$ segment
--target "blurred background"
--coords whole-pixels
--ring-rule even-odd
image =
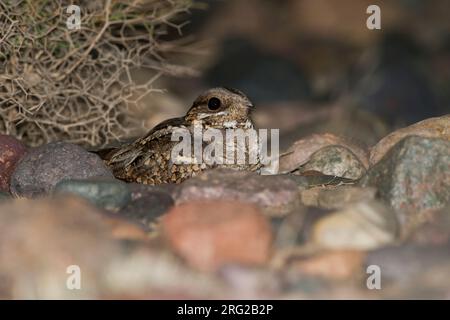
[[[152,94],[138,103],[134,112],[144,121],[144,131],[166,118],[183,114],[201,91],[214,86],[228,86],[238,88],[247,94],[257,107],[254,118],[259,127],[280,129],[282,149],[301,136],[315,132],[331,132],[352,138],[368,146],[372,145],[391,130],[431,117],[448,113],[450,106],[450,2],[445,0],[344,0],[340,1],[324,0],[212,0],[196,2],[190,12],[179,16],[180,21],[187,21],[180,30],[171,27],[162,39],[187,44],[180,52],[170,53],[168,59],[193,68],[199,73],[195,76],[163,77],[156,85],[166,89],[168,94]],[[367,7],[375,3],[381,7],[381,30],[370,30],[366,27]],[[148,76],[145,70],[139,70],[138,76],[145,80]]]

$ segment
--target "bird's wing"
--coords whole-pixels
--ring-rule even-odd
[[[114,171],[122,169],[130,165],[139,158],[144,158],[144,161],[151,156],[154,151],[151,147],[152,142],[156,142],[159,140],[170,140],[170,136],[176,127],[183,127],[187,125],[183,117],[179,118],[175,118],[166,120],[162,122],[149,131],[144,137],[140,138],[132,143],[112,150],[103,158],[110,167],[112,167]]]

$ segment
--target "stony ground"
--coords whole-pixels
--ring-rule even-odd
[[[339,298],[450,298],[450,115],[431,118],[391,133],[367,150],[333,134],[313,134],[290,144],[280,161],[281,174],[270,176],[225,170],[212,170],[178,185],[150,186],[126,183],[116,180],[98,157],[75,145],[63,142],[53,143],[30,149],[11,136],[0,137],[0,298]],[[78,265],[81,271],[81,290],[68,290],[66,284],[69,265]],[[376,271],[380,271],[381,290],[369,289],[377,286]]]

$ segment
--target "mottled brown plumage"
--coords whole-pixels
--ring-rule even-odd
[[[110,167],[117,178],[130,182],[135,182],[147,184],[178,183],[206,169],[213,167],[229,167],[240,170],[255,170],[259,169],[259,164],[232,164],[208,165],[204,163],[190,164],[174,164],[171,158],[171,150],[179,141],[171,141],[172,133],[178,128],[183,128],[193,132],[194,123],[198,124],[200,120],[203,129],[213,128],[218,129],[222,132],[226,129],[254,129],[250,114],[253,106],[249,99],[239,90],[224,88],[215,88],[205,92],[197,98],[184,117],[169,119],[157,125],[146,135],[130,144],[115,149],[102,156],[106,164]]]

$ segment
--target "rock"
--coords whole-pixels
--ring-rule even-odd
[[[295,210],[300,203],[299,201],[298,184],[293,180],[287,176],[279,175],[261,175],[251,172],[241,171],[226,169],[215,169],[206,171],[200,175],[185,181],[180,186],[174,193],[175,202],[178,204],[191,201],[214,200],[224,200],[244,202],[254,204],[262,208],[267,215],[274,216],[281,216],[289,213]]]
[[[311,239],[312,243],[321,247],[331,249],[354,249],[363,250],[377,248],[391,243],[397,239],[399,231],[398,221],[393,211],[381,203],[376,201],[369,201],[354,204],[322,218],[318,220],[311,230]]]
[[[293,260],[289,265],[290,269],[300,273],[305,276],[319,277],[331,280],[348,280],[355,279],[358,275],[363,274],[363,266],[365,255],[365,251],[353,250],[335,250],[329,251],[321,252],[305,258]]]
[[[0,135],[0,191],[9,192],[9,187],[12,174],[17,163],[20,159],[26,152],[26,147],[18,140],[11,136],[7,135]]]
[[[369,161],[367,152],[362,148],[344,139],[329,133],[323,134],[314,134],[296,141],[280,158],[280,172],[291,172],[308,162],[312,154],[321,149],[327,146],[334,145],[342,146],[350,150],[357,158],[363,164],[364,168],[368,168]]]
[[[19,162],[12,175],[10,188],[12,193],[17,196],[26,197],[34,197],[47,194],[55,187],[57,183],[65,179],[85,179],[93,177],[102,177],[113,178],[112,174],[97,155],[91,153],[76,145],[63,142],[54,142],[30,150]]]
[[[151,195],[156,192],[161,192],[166,194],[170,196],[175,192],[179,185],[175,184],[167,184],[153,185],[149,185],[137,183],[127,183],[128,186],[131,192],[132,198],[132,200],[135,200]]]
[[[326,209],[337,209],[345,207],[352,203],[370,200],[375,198],[376,192],[376,188],[365,188],[349,185],[341,185],[339,186],[332,186],[314,187],[301,192],[302,203],[309,206],[314,206]]]
[[[418,136],[426,138],[438,138],[449,141],[450,139],[450,115],[444,115],[446,116],[437,117],[424,120],[404,128],[397,130],[380,140],[375,146],[371,148],[370,155],[370,164],[372,166],[379,162],[389,150],[401,140],[409,136]]]
[[[236,299],[261,299],[273,297],[273,295],[279,293],[282,289],[282,283],[279,275],[273,271],[266,268],[261,268],[238,265],[230,265],[222,267],[218,272],[221,278],[225,280],[227,284],[232,288],[234,293],[233,298]]]
[[[123,207],[131,201],[131,193],[126,183],[115,179],[96,179],[91,178],[82,180],[75,179],[67,180],[63,180],[57,183],[53,191],[56,194],[66,193],[76,195],[86,199],[98,207],[114,211],[118,210]]]
[[[182,295],[218,298],[227,291],[222,282],[208,275],[203,275],[186,268],[174,255],[167,251],[149,247],[147,243],[142,243],[142,234],[131,225],[116,218],[112,219],[79,197],[59,196],[34,200],[26,199],[18,199],[0,204],[0,295],[1,299],[102,299],[113,298],[118,299],[143,298],[155,295]],[[66,285],[70,276],[75,274],[76,269],[69,269],[71,273],[67,272],[69,266],[79,266],[81,273],[81,290],[69,290]]]
[[[359,160],[348,148],[336,145],[332,145],[320,149],[311,155],[308,162],[300,169],[302,172],[309,171],[317,171],[327,175],[341,177],[356,180],[363,176],[366,171],[363,164]]]
[[[397,144],[374,166],[368,172],[361,182],[362,186],[373,186],[377,188],[380,196],[394,208],[407,214],[412,218],[414,213],[419,213],[423,211],[441,208],[450,203],[450,141],[438,139],[411,136],[404,139]]]
[[[111,230],[111,237],[114,239],[126,241],[147,242],[150,238],[146,231],[142,226],[137,224],[132,221],[131,222],[121,217],[117,217],[107,213],[105,220],[108,224]]]
[[[295,171],[292,175],[300,174],[302,178],[306,178],[307,186],[310,188],[321,186],[321,187],[328,186],[336,186],[348,184],[355,184],[356,182],[351,179],[333,176],[323,174],[317,171],[307,171],[299,173],[299,171]],[[300,190],[304,191],[304,187]]]
[[[425,222],[418,227],[411,231],[407,236],[406,242],[411,243],[418,245],[439,245],[450,244],[450,206],[445,207],[445,208],[431,212],[431,213]]]
[[[241,264],[258,265],[267,262],[271,254],[272,236],[270,224],[258,208],[252,205],[238,202],[211,201],[209,202],[194,202],[182,204],[174,207],[162,219],[162,232],[174,251],[184,258],[191,266],[206,271],[214,271],[227,264]]]
[[[125,207],[120,210],[118,214],[122,217],[129,219],[138,223],[145,227],[147,230],[151,230],[159,217],[165,213],[174,205],[174,201],[168,193],[157,190],[152,191],[147,191],[145,195],[134,200],[128,203]]]

